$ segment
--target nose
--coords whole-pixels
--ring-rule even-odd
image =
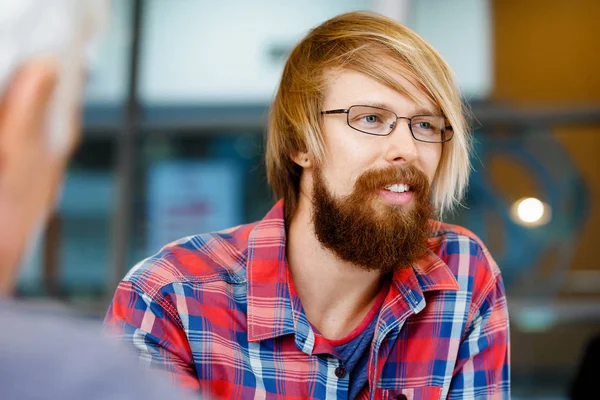
[[[385,158],[387,162],[397,165],[400,164],[412,164],[418,158],[418,153],[416,144],[409,127],[409,121],[399,117],[392,131],[386,138]]]

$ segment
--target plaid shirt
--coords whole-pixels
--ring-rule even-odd
[[[211,397],[235,399],[335,399],[348,397],[348,373],[338,378],[336,370],[341,364],[326,341],[317,340],[299,299],[291,289],[286,259],[283,205],[280,201],[260,222],[220,232],[187,237],[165,247],[159,253],[135,266],[119,285],[105,321],[109,329],[136,348],[141,360],[167,371],[175,382],[185,387],[194,388]],[[510,397],[508,317],[504,290],[499,269],[482,243],[467,229],[432,221],[427,253],[413,267],[396,272],[378,317],[368,362],[368,384],[359,395],[359,399],[469,399],[473,398],[502,399]]]

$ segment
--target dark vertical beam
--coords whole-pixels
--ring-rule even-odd
[[[62,229],[62,223],[61,216],[59,211],[55,211],[50,217],[46,226],[45,238],[43,248],[43,267],[42,271],[44,288],[47,296],[55,299],[59,298],[62,294],[60,278],[61,276],[61,264],[60,259],[61,239],[63,238]]]
[[[131,44],[130,56],[128,70],[128,87],[126,107],[122,129],[117,138],[117,163],[116,167],[117,193],[116,209],[112,226],[111,282],[110,295],[128,270],[128,256],[131,242],[133,217],[133,202],[135,194],[135,181],[137,158],[137,139],[139,126],[140,104],[138,94],[140,48],[144,0],[133,0]]]

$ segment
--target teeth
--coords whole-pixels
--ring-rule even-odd
[[[406,192],[410,190],[410,188],[408,185],[404,184],[394,184],[386,187],[385,189],[389,191],[399,193]]]

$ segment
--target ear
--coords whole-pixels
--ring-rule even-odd
[[[47,112],[48,105],[57,82],[57,64],[55,60],[48,58],[39,58],[29,61],[20,67],[10,80],[6,91],[0,95],[0,153],[3,162],[11,155],[17,155],[23,148],[27,141],[33,140],[41,135]]]
[[[301,151],[292,156],[292,160],[301,167],[304,168],[308,168],[312,167],[314,163],[312,155],[310,153]]]

